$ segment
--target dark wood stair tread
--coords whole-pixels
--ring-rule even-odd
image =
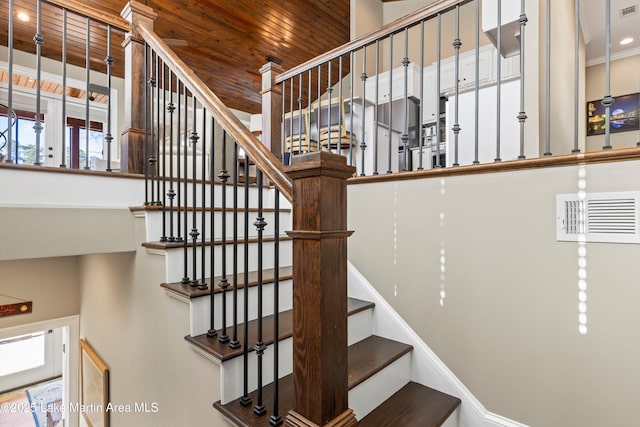
[[[376,336],[371,336],[349,347],[349,381],[348,385],[350,390],[411,350],[412,346]],[[244,408],[240,403],[240,398],[222,406],[219,401],[214,403],[214,407],[225,415],[230,421],[239,426],[246,426],[265,427],[269,426],[269,418],[273,412],[273,394],[274,384],[270,383],[263,388],[263,404],[267,409],[267,415],[257,418],[253,413],[253,407],[257,401],[257,391],[250,393],[252,404]],[[294,407],[293,375],[289,375],[280,379],[279,386],[279,415],[284,419],[288,411]],[[371,351],[384,352],[381,356],[367,354]]]
[[[146,242],[142,243],[143,247],[150,249],[168,250],[169,249],[182,249],[184,246],[184,242],[169,242],[171,241],[163,242],[157,241],[155,242]],[[218,246],[222,245],[223,241],[222,239],[217,239],[212,242],[208,240],[204,242],[205,246]],[[271,243],[275,240],[274,236],[263,236],[263,243]],[[279,238],[280,242],[293,240],[288,235],[281,235]],[[259,238],[253,237],[246,240],[249,243],[257,243]],[[233,245],[233,240],[227,238],[226,245],[230,247]],[[193,243],[190,238],[187,242],[187,247],[193,247]],[[238,245],[244,245],[245,239],[238,239]],[[197,247],[201,247],[203,244],[202,240],[198,240],[196,244]]]
[[[359,422],[359,427],[383,427],[392,426],[415,427],[440,427],[461,403],[460,399],[411,381],[404,387],[384,402]]]
[[[219,336],[209,337],[205,334],[199,335],[194,337],[186,335],[185,340],[221,361],[225,361],[242,355],[243,351],[242,347],[235,349],[231,349],[228,343],[222,344],[219,341],[221,330],[217,330]],[[289,310],[280,312],[279,321],[279,340],[291,337],[293,328],[292,321],[292,310]],[[263,317],[263,342],[268,345],[274,342],[274,315]],[[348,315],[351,315],[374,306],[373,303],[351,298],[348,298],[348,305],[347,309]],[[249,351],[253,351],[253,346],[256,342],[257,338],[257,330],[258,320],[253,320],[248,323],[249,334],[248,335]],[[244,337],[244,324],[238,326],[238,341],[242,344]],[[227,326],[227,334],[231,339],[233,331],[232,326]]]
[[[207,289],[201,290],[197,287],[179,282],[167,283],[162,283],[161,287],[174,292],[190,299],[210,295],[211,291],[211,279],[206,278]],[[279,270],[279,278],[280,282],[292,279],[292,267],[281,267]],[[263,272],[263,284],[273,283],[275,269],[265,269]],[[248,274],[248,286],[251,287],[258,285],[258,273],[254,271]],[[213,279],[215,293],[221,293],[222,291],[218,285],[223,276],[218,276]],[[238,285],[238,289],[244,288],[244,273],[239,273],[237,277]],[[233,287],[233,275],[228,275],[227,278],[229,285],[227,292],[231,292]]]

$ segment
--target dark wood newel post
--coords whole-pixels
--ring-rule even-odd
[[[287,233],[293,238],[293,348],[293,370],[295,397],[295,406],[285,419],[285,426],[306,427],[326,426],[337,427],[358,425],[354,413],[348,406],[347,296],[347,238],[352,234],[347,230],[346,179],[355,174],[355,168],[346,165],[346,157],[322,151],[294,157],[294,164],[284,170],[293,182],[293,230]]]
[[[144,93],[146,86],[144,75],[144,55],[145,43],[138,33],[137,26],[143,22],[148,28],[153,29],[153,23],[157,16],[153,9],[141,3],[134,1],[130,1],[121,12],[121,16],[130,23],[130,31],[127,35],[122,45],[125,50],[125,130],[121,137],[121,171],[132,173],[144,173],[145,164],[144,153],[145,136],[144,131]]]
[[[281,66],[273,62],[268,62],[259,69],[262,76],[262,88],[261,92],[262,100],[262,142],[277,158],[281,159],[282,153],[281,134],[282,112],[282,86],[274,84],[276,76],[284,71]]]

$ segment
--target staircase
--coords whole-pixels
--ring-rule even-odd
[[[220,367],[220,400],[212,404],[235,426],[269,426],[273,403],[273,364],[274,320],[277,315],[279,323],[279,414],[283,419],[294,406],[294,382],[292,374],[293,337],[292,268],[291,239],[285,235],[280,236],[280,266],[278,270],[279,312],[273,313],[276,270],[268,267],[273,265],[274,235],[264,237],[262,286],[263,342],[267,347],[264,356],[262,403],[268,410],[266,415],[256,416],[253,408],[258,399],[256,388],[257,384],[256,357],[253,345],[257,342],[258,326],[257,295],[258,291],[257,256],[257,240],[254,230],[247,236],[249,276],[237,272],[237,331],[233,327],[233,279],[233,240],[222,241],[222,229],[217,225],[214,243],[206,242],[204,256],[200,256],[201,243],[196,258],[197,278],[205,271],[206,291],[181,282],[184,272],[184,244],[180,242],[162,242],[162,211],[157,205],[132,209],[135,215],[146,217],[147,242],[143,244],[150,256],[161,256],[165,258],[166,281],[160,285],[168,296],[184,302],[190,318],[189,333],[184,339],[200,354]],[[348,322],[348,375],[349,405],[362,426],[457,426],[456,417],[452,415],[460,405],[459,399],[413,381],[412,345],[374,335],[375,303],[349,297],[347,306]],[[246,293],[249,298],[247,341],[249,345],[248,382],[251,404],[244,406],[240,403],[243,392],[243,350],[220,342],[219,337],[224,334],[243,344],[245,331],[243,304]],[[263,191],[265,200],[271,201],[264,210],[268,225],[278,212],[283,230],[290,230],[291,210],[288,206],[277,211],[273,207],[273,189],[251,186],[250,200],[255,200],[259,191]],[[209,223],[212,214],[216,225],[221,224],[222,214],[227,216],[226,225],[232,224],[233,210],[215,207],[198,210],[196,226]],[[219,263],[214,266],[214,278],[210,277],[210,250],[218,260],[223,250],[227,251],[226,276],[230,284],[225,293],[218,285],[222,278]],[[210,301],[213,301],[217,335],[209,335]],[[238,212],[239,218],[248,215],[252,223],[257,211],[250,207],[240,207]],[[237,265],[243,266],[243,248],[245,236],[240,235]],[[174,215],[174,223],[184,210],[175,209],[166,215]],[[186,228],[191,229],[192,214],[188,214]],[[223,300],[227,308],[223,322]],[[191,255],[192,244],[188,242],[188,254]],[[216,193],[229,189],[215,188]],[[190,276],[192,269],[190,259],[188,265]],[[211,298],[211,282],[214,294]]]

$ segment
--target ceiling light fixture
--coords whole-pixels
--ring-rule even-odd
[[[631,43],[635,40],[631,37],[626,37],[620,41],[620,45],[626,45]]]
[[[26,12],[22,11],[20,12],[18,12],[17,15],[16,15],[19,20],[23,22],[28,22],[30,19],[29,15]]]

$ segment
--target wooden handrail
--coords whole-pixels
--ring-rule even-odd
[[[58,7],[63,8],[78,14],[109,25],[124,32],[128,32],[130,28],[129,22],[128,22],[121,17],[115,14],[107,13],[103,11],[87,5],[77,0],[43,0],[47,3]]]
[[[166,64],[171,64],[171,68],[178,78],[183,81],[193,95],[197,97],[202,104],[229,134],[245,151],[256,165],[282,193],[290,202],[293,198],[291,180],[285,175],[279,160],[261,143],[223,103],[195,74],[161,39],[154,31],[149,29],[143,24],[139,24],[138,29],[139,33],[143,38]]]
[[[333,59],[355,50],[373,43],[378,39],[400,31],[409,26],[423,20],[427,20],[435,16],[440,13],[444,13],[458,5],[465,5],[473,0],[438,0],[433,3],[421,9],[396,20],[376,30],[355,39],[324,54],[314,58],[281,74],[276,77],[276,83],[281,83],[286,80],[323,64]]]

